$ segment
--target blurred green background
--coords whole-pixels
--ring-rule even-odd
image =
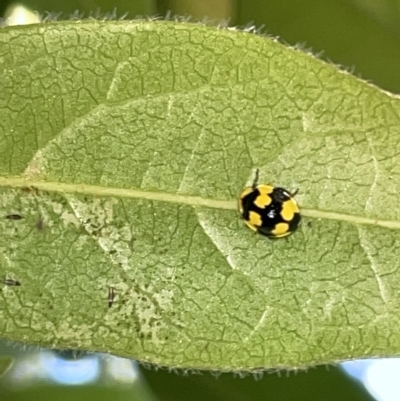
[[[297,45],[310,50],[324,59],[340,65],[383,89],[396,93],[400,93],[400,0],[154,0],[26,0],[17,2],[38,12],[41,17],[47,19],[67,19],[71,16],[107,16],[119,18],[125,15],[129,18],[155,16],[191,16],[194,21],[207,21],[207,23],[260,29],[262,33],[280,37],[281,41],[293,46]],[[13,365],[0,379],[0,401],[43,400],[139,400],[181,401],[186,400],[234,400],[315,401],[320,400],[363,401],[372,400],[362,386],[348,377],[337,367],[322,367],[310,369],[306,372],[283,372],[265,374],[258,380],[252,375],[242,378],[229,374],[222,374],[218,379],[208,373],[186,375],[140,368],[130,361],[96,355],[73,358],[60,357],[36,348],[25,348],[21,345],[0,342],[0,370],[3,355],[11,355],[14,359]],[[68,385],[57,383],[45,371],[50,361],[65,361],[65,368],[78,372],[78,361],[97,363],[99,375],[87,384]],[[0,0],[0,16],[7,19],[15,10],[16,2]],[[81,367],[87,373],[89,368]]]

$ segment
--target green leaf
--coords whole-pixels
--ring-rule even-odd
[[[0,166],[0,277],[20,281],[20,286],[3,285],[0,295],[0,335],[5,338],[49,347],[104,351],[170,367],[233,370],[305,366],[359,357],[393,355],[400,351],[399,262],[400,258],[399,179],[399,100],[311,56],[254,34],[169,22],[110,22],[80,21],[11,28],[0,30],[1,79]],[[288,240],[271,241],[247,230],[236,211],[236,197],[251,179],[255,168],[260,168],[260,180],[300,191],[297,197],[306,223]],[[22,216],[19,220],[5,218],[9,213]]]

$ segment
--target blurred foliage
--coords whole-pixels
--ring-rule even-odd
[[[354,73],[390,91],[400,92],[400,37],[390,28],[396,20],[388,17],[391,13],[378,14],[370,8],[355,6],[355,1],[333,0],[329,1],[313,0],[273,0],[269,1],[251,0],[237,0],[237,15],[234,21],[236,25],[245,25],[252,21],[256,27],[264,26],[264,31],[285,41],[292,45],[303,43],[307,48],[311,48],[314,53],[322,52],[322,58],[347,67],[354,67]]]
[[[58,385],[52,381],[44,369],[43,361],[40,357],[41,350],[36,347],[26,347],[16,343],[11,343],[0,339],[0,401],[72,401],[157,401],[142,375],[138,374],[130,383],[126,378],[133,373],[120,371],[118,372],[123,380],[116,380],[114,375],[110,375],[110,368],[107,364],[108,356],[97,355],[100,367],[98,380],[87,384],[75,385]],[[86,353],[68,350],[62,351],[53,350],[52,353],[63,360],[75,361],[85,357]],[[66,368],[65,372],[67,377],[71,372]],[[6,366],[6,370],[1,369]]]
[[[12,391],[2,390],[0,385],[2,401],[71,401],[69,400],[78,401],[145,401],[150,400],[141,393],[137,392],[136,388],[126,389],[118,389],[114,387],[106,388],[93,385],[87,386],[61,386],[41,384],[34,388],[30,387],[16,391]]]
[[[221,0],[213,1],[207,0],[199,1],[177,0],[157,0],[158,13],[161,15],[165,15],[169,10],[174,14],[186,16],[190,16],[194,19],[201,20],[204,18],[208,19],[217,24],[221,21],[225,20],[227,21],[232,19],[234,15],[234,9],[235,1],[229,0]]]
[[[6,355],[0,355],[0,378],[9,370],[13,363],[14,359],[13,357]]]
[[[22,0],[17,2],[0,0],[0,12],[3,14],[8,6],[18,3],[37,11],[42,15],[59,16],[58,19],[67,19],[76,12],[85,17],[91,16],[95,17],[115,13],[116,18],[120,18],[127,13],[127,18],[134,18],[137,16],[151,16],[156,14],[155,0],[93,0],[70,0],[66,1],[48,0]]]
[[[400,15],[399,0],[347,0],[355,5],[361,12],[365,12],[372,18],[376,20],[381,23],[383,27],[390,30],[395,34],[400,37]]]
[[[210,373],[192,374],[185,376],[161,370],[155,371],[142,369],[142,372],[152,389],[161,401],[224,401],[228,400],[233,401],[321,401],[370,401],[374,399],[367,395],[362,387],[343,375],[339,368],[329,367],[324,366],[306,371],[273,373],[271,374],[265,373],[260,380],[256,380],[257,375],[251,375],[241,378],[231,373],[222,374],[218,377],[213,377]]]

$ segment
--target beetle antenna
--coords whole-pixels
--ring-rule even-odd
[[[252,188],[255,189],[257,185],[259,177],[259,170],[258,167],[255,171],[255,176],[253,181]]]

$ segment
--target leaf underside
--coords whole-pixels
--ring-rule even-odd
[[[400,190],[400,100],[306,54],[286,47],[273,40],[251,34],[182,23],[137,21],[81,21],[8,28],[0,30],[0,251],[0,276],[20,281],[21,286],[0,285],[0,337],[48,347],[103,351],[165,366],[217,370],[248,370],[264,368],[295,368],[359,357],[394,355],[400,353],[400,211],[398,194]],[[235,211],[237,194],[251,181],[254,168],[260,168],[260,181],[300,190],[297,199],[305,214],[303,226],[290,239],[272,241],[249,232]],[[335,218],[320,218],[322,212],[334,212]],[[381,221],[390,222],[392,229],[378,226]],[[20,215],[22,219],[5,218],[11,214]],[[361,224],[366,217],[372,224]]]

